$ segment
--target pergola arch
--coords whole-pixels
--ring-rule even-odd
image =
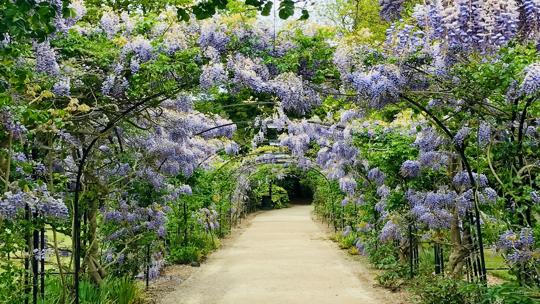
[[[239,155],[232,158],[227,161],[219,167],[213,172],[214,176],[225,170],[229,166],[240,161],[241,165],[231,171],[232,174],[237,176],[237,180],[240,175],[247,173],[248,170],[264,165],[279,165],[283,166],[288,165],[293,165],[298,163],[299,157],[293,155],[288,151],[281,149],[281,151],[257,151],[243,155]],[[306,172],[310,171],[315,173],[323,178],[330,188],[332,181],[324,174],[323,169],[318,166],[313,158],[303,156],[312,162],[313,165],[305,169]],[[331,202],[332,210],[328,222],[333,224],[335,230],[337,231],[336,214],[337,214],[336,209],[335,202]],[[279,155],[279,158],[270,161],[263,159],[245,159],[251,157],[261,156],[263,155]],[[238,188],[238,184],[226,194],[228,196],[230,204],[232,205],[232,198],[233,194]],[[238,218],[244,217],[248,210],[242,210],[239,214]],[[229,215],[231,223],[233,222],[234,218],[233,212],[229,211]],[[250,172],[247,177],[248,179],[256,172]],[[205,161],[211,158],[219,153],[219,151],[213,155],[208,157]]]

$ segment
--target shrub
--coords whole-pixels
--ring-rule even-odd
[[[381,243],[378,239],[374,238],[375,239],[369,239],[367,243],[367,250],[370,263],[374,265],[378,269],[394,269],[399,264],[395,252],[395,247],[391,244]]]
[[[406,284],[406,280],[404,279],[408,277],[408,272],[406,267],[397,267],[397,268],[384,271],[384,272],[376,277],[376,279],[379,285],[394,292],[399,290]]]
[[[487,289],[487,291],[484,295],[483,299],[482,304],[531,304],[538,303],[538,299],[540,295],[536,289],[536,295],[532,295],[533,291],[534,290],[521,287],[515,284],[509,283],[493,286]],[[537,300],[533,300],[533,296],[535,296]]]
[[[79,290],[81,304],[136,304],[143,303],[143,293],[135,281],[127,277],[122,277],[118,278],[112,277],[108,277],[98,286],[87,280],[81,280]],[[66,303],[63,298],[64,292],[60,279],[56,276],[47,278],[46,283],[45,298],[40,301],[41,304],[57,304]]]
[[[467,304],[480,303],[482,294],[481,285],[468,283],[464,281],[433,275],[424,275],[416,278],[412,283],[410,287],[414,302],[420,304]]]
[[[185,246],[171,249],[170,253],[167,258],[170,262],[180,264],[188,264],[194,262],[200,262],[204,256],[199,248],[189,245],[191,246]]]

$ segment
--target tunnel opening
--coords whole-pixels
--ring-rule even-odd
[[[288,175],[283,179],[277,182],[279,185],[287,191],[289,198],[289,204],[294,205],[307,205],[312,203],[313,197],[313,193],[312,189],[302,182],[300,178],[296,176]]]

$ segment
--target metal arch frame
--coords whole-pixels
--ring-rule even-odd
[[[242,171],[252,168],[264,165],[269,165],[276,164],[274,165],[294,164],[297,157],[293,156],[288,153],[281,153],[284,157],[276,162],[266,162],[254,159],[246,163],[241,164],[241,166],[232,171],[233,174],[240,173],[245,173]],[[331,199],[330,197],[332,209],[331,216],[331,221],[334,228],[337,232],[337,230],[335,204],[332,197]],[[310,167],[307,171],[312,171],[323,177],[329,187],[331,187],[331,183],[329,179],[321,171],[321,170],[315,167]],[[247,156],[246,155],[237,157],[233,160],[228,161],[217,170],[221,170],[234,161]],[[271,155],[276,153],[270,153],[267,151],[259,151],[259,152],[248,154],[252,156],[268,154]],[[229,193],[229,200],[232,201],[232,194],[235,189],[232,189]],[[250,178],[253,173],[252,173],[247,176]],[[312,160],[311,158],[308,159]]]

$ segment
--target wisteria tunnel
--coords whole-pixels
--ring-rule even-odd
[[[540,47],[540,0],[153,0],[1,0],[0,5],[0,295],[0,303],[105,304],[188,304],[314,303],[523,304],[540,303]]]

